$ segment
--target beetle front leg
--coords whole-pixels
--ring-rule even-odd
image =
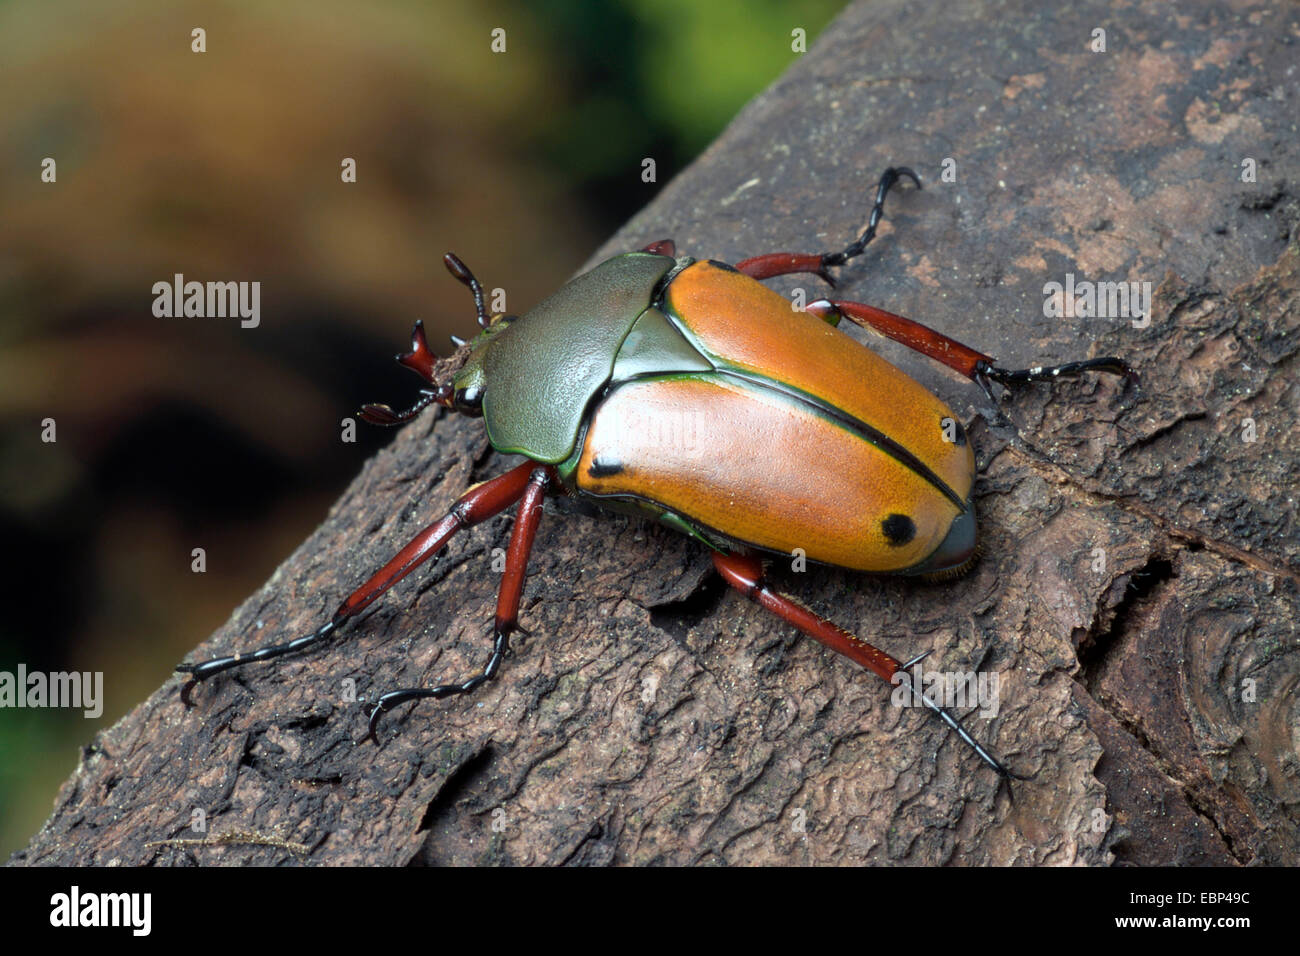
[[[867,226],[858,238],[840,251],[815,254],[773,253],[749,258],[735,264],[736,270],[756,279],[765,279],[788,274],[809,273],[817,275],[834,288],[835,282],[828,269],[838,266],[863,253],[866,247],[875,237],[879,222],[882,217],[885,199],[891,188],[902,178],[910,179],[918,189],[922,188],[921,181],[914,171],[906,167],[889,167],[881,175]]]
[[[405,423],[415,418],[428,404],[435,404],[454,409],[453,392],[449,384],[438,384],[435,373],[437,359],[427,344],[422,321],[416,321],[412,332],[410,352],[395,356],[397,362],[417,374],[434,388],[421,390],[422,397],[410,408],[402,412],[397,412],[387,404],[365,404],[359,414],[362,419],[372,424],[392,426]]]
[[[527,490],[533,462],[525,463],[466,492],[444,516],[426,528],[340,605],[330,620],[310,634],[282,644],[266,646],[247,653],[238,653],[197,663],[178,664],[175,670],[192,675],[182,691],[182,699],[189,705],[189,693],[194,685],[226,670],[304,650],[322,641],[348,620],[356,615],[418,566],[438,553],[455,533],[498,514],[520,499]]]
[[[529,557],[542,512],[543,501],[557,480],[554,468],[527,462],[521,468],[530,468],[528,483],[523,493],[506,557],[506,566],[498,598],[491,657],[482,672],[460,683],[443,684],[432,687],[402,689],[386,693],[379,698],[370,712],[367,737],[378,743],[376,732],[379,719],[386,711],[408,701],[427,698],[439,699],[458,694],[470,693],[495,676],[508,649],[509,634],[520,629],[518,622],[518,614]]]
[[[824,645],[865,667],[892,685],[897,684],[901,673],[911,686],[909,668],[926,655],[921,655],[905,664],[791,599],[770,589],[763,576],[761,559],[755,556],[714,552],[712,557],[715,567],[731,587]],[[982,760],[1003,778],[1028,779],[1013,772],[974,739],[956,717],[914,688],[911,692],[977,753]]]

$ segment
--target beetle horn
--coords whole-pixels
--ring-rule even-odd
[[[433,378],[433,371],[436,358],[428,346],[427,340],[424,332],[422,320],[415,322],[411,337],[411,351],[407,353],[396,356],[396,360],[405,367],[413,371],[427,381],[435,384]]]

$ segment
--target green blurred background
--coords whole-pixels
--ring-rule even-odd
[[[403,405],[416,396],[415,379],[390,361],[420,317],[436,347],[474,327],[470,297],[440,266],[441,253],[456,250],[489,287],[505,287],[511,311],[522,311],[568,277],[607,235],[647,201],[795,58],[790,31],[802,27],[811,43],[841,5],[840,0],[613,0],[606,2],[439,1],[67,2],[0,0],[0,509],[6,612],[0,620],[0,669],[103,671],[105,703],[99,721],[68,710],[0,709],[0,859],[22,846],[48,815],[57,787],[75,767],[79,748],[152,692],[311,531],[363,461],[393,433],[362,425],[356,445],[339,442],[340,421],[367,400]],[[178,272],[193,280],[261,281],[261,326],[242,330],[237,319],[153,318],[151,285]],[[358,182],[340,182],[342,158],[357,159]],[[189,570],[194,547],[207,549],[207,573]],[[193,28],[206,29],[207,52],[190,52]],[[40,421],[57,421],[57,443],[42,443]],[[642,183],[641,162],[656,159],[658,182]],[[57,183],[39,178],[46,156],[57,160]],[[506,30],[506,53],[492,53],[490,32]]]

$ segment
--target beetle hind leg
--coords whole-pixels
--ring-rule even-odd
[[[482,672],[462,682],[436,685],[432,687],[400,689],[383,694],[375,703],[369,714],[367,738],[378,743],[377,726],[382,715],[400,704],[420,699],[441,699],[453,695],[470,693],[495,677],[505,656],[509,653],[509,635],[521,629],[517,620],[529,556],[541,516],[544,498],[555,487],[557,479],[554,468],[526,462],[519,467],[529,469],[528,483],[523,491],[506,558],[506,566],[500,590],[494,627],[493,652]]]
[[[1003,778],[1028,779],[1008,769],[998,758],[976,741],[956,717],[914,688],[909,669],[927,655],[923,654],[905,664],[812,611],[790,598],[773,591],[764,580],[761,559],[755,556],[714,552],[712,556],[715,567],[731,587],[819,642],[865,667],[893,686],[904,680],[917,698],[963,740],[983,761]]]

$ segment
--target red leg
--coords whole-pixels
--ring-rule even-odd
[[[801,605],[770,590],[763,577],[761,559],[757,557],[715,552],[712,556],[714,565],[727,583],[745,596],[833,650],[849,658],[889,682],[904,669],[900,661],[848,632],[834,623],[820,617]]]
[[[712,555],[714,566],[729,585],[751,600],[775,614],[809,636],[865,667],[893,686],[901,680],[911,681],[907,665],[787,597],[772,591],[764,581],[761,559],[755,556],[716,553]],[[952,729],[992,768],[1002,776],[1023,779],[1009,770],[970,735],[956,718],[914,688],[913,694]]]
[[[825,265],[823,254],[802,254],[786,252],[779,252],[748,258],[735,264],[735,268],[746,275],[759,280],[790,274],[808,273],[817,275],[831,286],[835,287],[835,281]]]
[[[648,244],[639,251],[672,257],[676,257],[676,247],[675,242],[671,239],[663,239]]]
[[[992,368],[992,358],[917,322],[865,304],[845,301],[832,301],[823,299],[807,304],[806,311],[836,325],[840,317],[846,317],[857,324],[901,343],[973,379],[979,371],[981,364]]]
[[[356,615],[418,566],[439,552],[456,532],[498,514],[525,495],[534,463],[525,463],[466,492],[443,517],[426,528],[383,567],[344,601],[329,621],[310,634],[282,644],[263,647],[251,652],[216,658],[195,664],[187,663],[177,665],[177,670],[192,675],[182,694],[188,705],[188,692],[193,685],[228,669],[300,651],[323,640],[349,619]]]
[[[509,634],[520,629],[517,620],[529,557],[542,512],[543,501],[557,480],[554,468],[528,462],[523,466],[531,469],[527,486],[523,494],[506,557],[506,567],[499,593],[494,629],[493,653],[483,671],[461,683],[437,685],[433,687],[401,689],[384,694],[377,700],[369,716],[368,736],[377,742],[376,731],[378,721],[382,714],[396,706],[411,700],[429,698],[439,699],[456,694],[470,693],[495,676],[508,649]]]

